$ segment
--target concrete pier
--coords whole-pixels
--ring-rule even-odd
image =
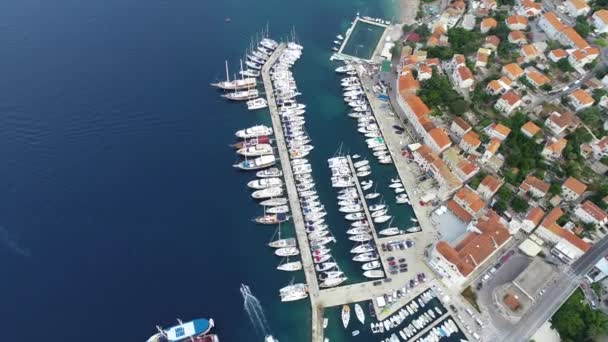
[[[300,208],[299,197],[296,188],[288,151],[280,120],[279,113],[274,95],[273,87],[270,76],[270,69],[287,46],[282,42],[264,65],[262,69],[262,77],[273,127],[276,142],[284,178],[297,239],[309,293],[309,298],[311,302],[312,314],[312,342],[323,342],[323,334],[321,308],[317,303],[319,294],[319,287],[314,268],[312,256],[305,229],[304,218]]]

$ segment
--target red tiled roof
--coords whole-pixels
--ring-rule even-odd
[[[561,185],[569,189],[575,193],[579,195],[582,195],[585,191],[587,189],[587,185],[583,183],[577,179],[573,177],[570,177]]]
[[[588,200],[583,203],[582,202],[581,208],[598,221],[603,221],[607,219],[608,219],[608,216],[605,211],[604,211],[592,202]]]
[[[531,121],[526,122],[521,128],[522,131],[527,133],[531,136],[533,136],[542,130],[541,129],[540,127],[539,127]]]
[[[526,219],[529,220],[534,223],[535,227],[539,224],[543,217],[545,213],[542,209],[538,207],[534,207],[529,210],[527,214]]]
[[[550,186],[549,184],[543,181],[532,175],[528,175],[525,180],[524,180],[520,186],[524,191],[527,191],[532,187],[540,191],[545,193],[549,190]]]
[[[460,219],[465,222],[469,222],[472,220],[472,216],[465,210],[457,204],[454,200],[451,199],[447,201],[447,208],[455,215]]]
[[[494,193],[501,187],[502,183],[500,180],[491,175],[487,175],[482,181],[479,186],[484,186],[488,188],[492,192]]]

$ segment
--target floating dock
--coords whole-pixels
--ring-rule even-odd
[[[277,148],[279,155],[291,211],[302,262],[303,269],[308,287],[312,310],[312,342],[322,342],[323,338],[322,315],[320,313],[320,308],[317,304],[319,293],[319,287],[315,271],[311,252],[305,228],[304,219],[300,206],[298,193],[297,192],[288,151],[274,94],[274,91],[270,76],[270,69],[285,49],[287,44],[281,43],[264,65],[262,69],[262,77],[273,127]]]

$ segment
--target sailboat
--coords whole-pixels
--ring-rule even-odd
[[[365,323],[365,316],[363,311],[360,305],[358,303],[356,304],[355,305],[355,313],[358,320],[363,324]]]
[[[341,313],[341,317],[344,328],[346,329],[349,323],[350,319],[350,307],[347,305],[343,305]]]
[[[279,264],[277,267],[277,270],[292,272],[293,271],[297,271],[302,269],[302,265],[301,261],[297,261],[289,262],[287,258],[287,262]]]
[[[246,78],[230,80],[228,70],[228,64],[226,60],[225,64],[226,72],[226,81],[222,81],[217,83],[212,83],[211,85],[219,88],[225,90],[234,90],[245,89],[255,87],[257,82],[255,78]]]

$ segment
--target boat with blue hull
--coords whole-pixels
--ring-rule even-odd
[[[213,319],[206,319],[200,318],[187,322],[183,322],[178,319],[179,324],[166,329],[157,326],[158,333],[150,337],[146,342],[184,342],[188,341],[195,342],[219,342],[219,338],[214,334],[210,334],[210,331],[214,328],[214,323]]]

